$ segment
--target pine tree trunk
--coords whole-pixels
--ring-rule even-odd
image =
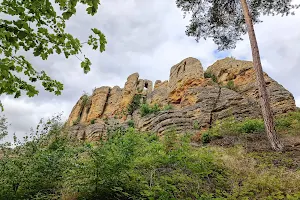
[[[246,0],[241,0],[241,3],[244,15],[245,21],[247,25],[248,33],[251,46],[253,61],[254,68],[256,73],[256,81],[258,88],[260,97],[261,107],[263,117],[266,131],[269,141],[270,142],[273,149],[277,151],[282,151],[284,146],[281,144],[278,138],[275,130],[274,121],[273,115],[271,109],[269,97],[267,90],[263,72],[260,57],[258,46],[256,38],[253,24],[252,19],[249,12],[248,6]]]

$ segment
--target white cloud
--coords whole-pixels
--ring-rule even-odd
[[[90,28],[95,27],[101,30],[106,35],[108,42],[106,51],[101,54],[85,47],[84,52],[93,62],[91,72],[85,75],[80,67],[80,61],[75,58],[65,59],[61,56],[51,56],[46,62],[33,57],[29,57],[34,64],[48,72],[53,78],[62,81],[65,89],[60,97],[41,90],[39,96],[34,98],[21,97],[20,99],[2,98],[5,108],[5,114],[13,125],[10,130],[20,135],[28,131],[30,127],[34,127],[41,117],[47,117],[59,112],[64,111],[65,120],[83,91],[91,93],[92,89],[104,85],[112,86],[117,85],[123,87],[127,77],[134,72],[139,72],[140,77],[154,81],[158,79],[165,80],[169,78],[169,71],[172,66],[187,57],[197,57],[205,69],[219,58],[227,54],[243,59],[251,60],[251,54],[249,42],[246,34],[244,41],[238,43],[236,50],[215,54],[216,45],[210,40],[202,40],[198,43],[192,38],[185,36],[185,27],[188,23],[188,19],[183,19],[182,13],[177,7],[174,0],[151,0],[102,0],[98,14],[92,17],[85,14],[84,6],[79,6],[77,13],[67,24],[68,31],[84,41],[90,33]],[[255,26],[264,68],[270,76],[276,80],[293,93],[297,100],[297,105],[300,106],[299,76],[300,72],[300,48],[299,44],[300,38],[300,12],[298,11],[295,16],[283,17],[263,17],[264,22]]]

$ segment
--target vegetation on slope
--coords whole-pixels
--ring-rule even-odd
[[[214,145],[208,145],[200,147],[191,146],[190,134],[178,134],[173,131],[169,131],[161,138],[152,133],[141,133],[132,128],[126,130],[118,129],[110,133],[107,141],[88,142],[71,140],[67,135],[58,117],[40,123],[35,131],[26,140],[13,150],[2,148],[3,155],[0,159],[0,199],[151,199],[200,199],[204,200],[215,199],[286,199],[295,200],[300,198],[300,168],[299,163],[295,162],[288,153],[268,152],[249,152],[245,146],[237,145],[226,148]],[[256,121],[243,122],[244,126],[239,126],[238,130],[258,135]],[[281,126],[294,127],[297,113],[293,113],[279,119]],[[285,124],[285,120],[292,121],[291,125]]]

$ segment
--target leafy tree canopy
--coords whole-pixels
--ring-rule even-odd
[[[222,50],[235,48],[237,41],[242,40],[241,36],[247,33],[247,29],[241,5],[239,0],[176,0],[177,5],[184,13],[184,15],[191,14],[190,24],[187,27],[186,34],[189,36],[195,37],[197,42],[198,42],[200,38],[206,39],[211,37],[218,46],[218,50]],[[247,0],[253,23],[257,23],[261,22],[258,18],[262,15],[285,15],[294,14],[293,10],[299,8],[299,5],[292,4],[292,0],[270,0],[266,1],[262,0]]]
[[[35,66],[33,66],[23,54],[25,50],[32,52],[34,56],[39,57],[45,60],[52,54],[64,54],[66,59],[73,55],[76,56],[81,53],[82,45],[78,38],[73,37],[71,34],[66,32],[66,21],[70,19],[76,12],[76,6],[81,3],[87,6],[86,10],[89,15],[94,15],[97,11],[100,4],[100,0],[55,0],[55,2],[50,0],[3,0],[0,4],[0,78],[0,95],[12,95],[16,98],[20,97],[23,90],[27,96],[32,97],[38,94],[38,91],[32,82],[40,82],[46,91],[53,92],[57,95],[60,95],[64,85],[58,81],[52,79],[47,75],[45,71],[37,71]],[[100,30],[93,28],[92,33],[87,40],[87,44],[91,46],[95,50],[104,51],[107,42],[105,37]],[[84,59],[82,59],[81,66],[86,74],[90,70],[91,62],[87,56],[83,55]],[[0,101],[0,106],[3,107]]]
[[[7,128],[8,130],[8,123],[6,118],[4,117],[6,116],[0,116],[0,142],[8,133]]]

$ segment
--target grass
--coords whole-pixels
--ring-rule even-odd
[[[262,119],[251,119],[247,118],[242,121],[237,121],[234,117],[230,117],[220,121],[216,121],[213,127],[209,129],[202,134],[202,143],[208,143],[212,140],[226,136],[238,136],[248,134],[264,134],[265,132],[264,123]],[[287,114],[276,117],[275,122],[275,127],[278,134],[285,135],[287,134],[296,136],[300,134],[300,111],[292,112]]]

